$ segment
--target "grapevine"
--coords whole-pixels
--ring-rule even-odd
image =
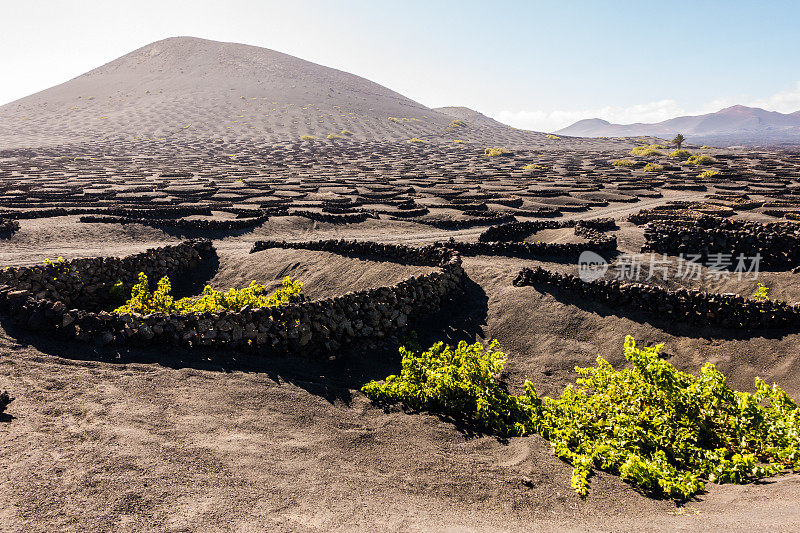
[[[215,312],[225,310],[240,310],[245,307],[267,307],[280,305],[298,299],[301,293],[303,284],[287,276],[282,281],[282,286],[271,294],[266,294],[265,286],[254,281],[248,286],[242,289],[231,289],[226,292],[218,291],[207,285],[204,288],[202,296],[195,298],[183,298],[176,301],[171,294],[171,284],[167,275],[158,281],[156,290],[151,293],[147,275],[139,272],[138,283],[131,289],[131,298],[123,305],[115,309],[115,313],[129,313],[148,314],[156,312],[167,313],[192,313]]]
[[[633,367],[617,371],[600,356],[595,367],[575,368],[580,377],[557,398],[540,398],[532,384],[526,380],[522,396],[508,393],[499,380],[506,358],[494,340],[486,350],[480,342],[470,345],[463,341],[454,349],[439,342],[425,352],[401,346],[402,368],[400,375],[388,376],[384,382],[371,381],[361,389],[370,400],[382,403],[402,403],[415,409],[444,413],[452,417],[469,420],[491,433],[503,436],[521,436],[537,432],[550,441],[556,455],[573,465],[572,486],[580,496],[588,495],[590,475],[596,469],[612,473],[652,495],[683,501],[704,490],[705,482],[726,483],[745,483],[776,474],[785,468],[800,470],[800,410],[782,389],[755,378],[756,393],[736,392],[727,386],[725,376],[708,362],[697,376],[682,372],[659,356],[662,345],[639,348],[629,335],[624,344],[625,357]]]

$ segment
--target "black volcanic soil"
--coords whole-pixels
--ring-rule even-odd
[[[17,397],[0,423],[0,529],[10,531],[262,531],[528,531],[795,530],[800,527],[800,475],[783,475],[753,486],[715,486],[684,506],[643,496],[611,474],[594,475],[588,499],[579,499],[568,485],[572,468],[554,457],[547,442],[537,436],[502,442],[490,436],[471,435],[435,416],[374,408],[358,390],[363,383],[400,370],[396,346],[330,361],[283,358],[262,359],[223,352],[102,348],[25,332],[0,319],[0,387]],[[671,201],[699,200],[734,187],[765,203],[798,186],[799,159],[792,154],[717,152],[728,177],[699,191],[669,189],[669,185],[696,181],[697,169],[675,170],[657,176],[609,166],[627,153],[614,145],[583,150],[543,143],[506,158],[486,158],[477,144],[412,146],[407,143],[266,143],[195,141],[154,143],[133,142],[0,152],[0,211],[35,211],[54,206],[114,206],[122,203],[215,206],[215,218],[231,218],[222,207],[253,207],[273,201],[292,209],[320,210],[320,201],[361,202],[354,209],[397,209],[393,201],[412,201],[431,210],[425,217],[467,219],[461,204],[486,202],[492,211],[532,210],[544,201],[562,207],[559,219],[611,216],[617,219],[620,251],[638,253],[643,229],[624,220],[629,214]],[[778,384],[800,399],[798,333],[789,331],[725,331],[666,324],[657,319],[510,284],[520,267],[537,265],[572,273],[576,265],[520,258],[479,256],[464,258],[467,294],[438,315],[416,324],[423,342],[498,338],[509,357],[505,379],[515,391],[528,378],[542,394],[553,395],[575,379],[574,365],[590,366],[598,354],[621,366],[623,336],[633,334],[642,343],[663,342],[670,361],[683,371],[696,372],[705,361],[715,362],[736,388],[751,390],[756,375]],[[451,238],[474,241],[485,226],[448,230],[383,216],[360,223],[335,225],[297,216],[276,216],[250,230],[208,232],[219,252],[219,264],[194,282],[224,288],[259,280],[275,285],[286,274],[302,279],[311,298],[396,282],[425,268],[361,260],[321,252],[278,250],[248,254],[253,240],[349,238],[418,244]],[[47,258],[129,254],[200,233],[132,224],[87,224],[72,215],[20,220],[21,230],[0,242],[2,266],[36,264]],[[760,278],[778,299],[800,301],[800,283],[792,272],[767,272]],[[720,292],[752,293],[756,282],[732,280],[693,283]],[[569,230],[545,230],[528,239],[552,242],[579,241]],[[735,216],[770,221],[763,208],[739,209]],[[543,172],[522,171],[524,164],[543,158],[552,166]],[[511,209],[492,201],[522,198],[522,205]],[[587,199],[608,204],[571,209]],[[161,177],[173,170],[187,175]]]

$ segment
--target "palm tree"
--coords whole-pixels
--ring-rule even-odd
[[[677,149],[681,149],[682,144],[685,140],[685,137],[680,133],[679,132],[671,142],[677,146]]]

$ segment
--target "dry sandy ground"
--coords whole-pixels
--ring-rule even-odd
[[[365,381],[398,371],[398,358],[392,349],[332,363],[284,359],[256,360],[230,354],[176,351],[119,350],[59,342],[14,329],[4,320],[0,340],[0,385],[18,396],[1,426],[0,527],[10,531],[69,530],[238,530],[553,531],[729,530],[734,529],[790,531],[800,527],[800,476],[788,475],[750,486],[710,486],[707,493],[681,507],[641,495],[615,477],[601,473],[592,478],[591,496],[581,501],[569,487],[571,468],[554,457],[547,442],[536,436],[503,442],[488,436],[469,435],[435,416],[375,408],[357,390]],[[650,323],[652,317],[620,316],[611,310],[510,284],[519,267],[538,261],[480,256],[464,260],[469,279],[467,295],[438,318],[420,324],[423,339],[498,338],[510,355],[507,379],[513,388],[530,378],[544,394],[554,394],[574,378],[573,365],[590,365],[598,353],[620,365],[623,335],[632,334],[642,342],[665,342],[670,360],[680,368],[695,372],[706,359],[717,363],[735,386],[750,390],[754,375],[778,382],[799,398],[797,334],[750,334],[733,339],[718,331],[694,331]],[[418,269],[386,263],[371,263],[320,252],[272,251],[247,255],[251,241],[270,236],[305,238],[311,228],[316,239],[346,233],[389,241],[420,242],[429,229],[401,222],[383,223],[380,235],[366,223],[342,228],[285,217],[273,219],[250,233],[217,241],[221,262],[212,279],[218,287],[245,283],[253,277],[275,280],[289,274],[302,278],[313,296],[396,281]],[[77,234],[82,248],[107,255],[122,255],[177,238],[160,230],[131,226],[78,224],[73,217],[22,221],[22,232],[2,245],[5,257],[16,253],[23,264],[75,250]],[[782,298],[800,300],[800,287],[791,273],[769,273],[767,282]],[[639,240],[641,230],[625,222],[618,233],[621,243]],[[750,285],[733,281],[724,290],[748,290]],[[464,230],[453,234],[465,239],[479,230]],[[552,268],[571,269],[569,265],[548,264]]]
[[[21,230],[0,242],[0,266],[39,264],[46,258],[125,255],[188,237],[210,236],[220,259],[192,280],[196,292],[205,281],[223,289],[255,279],[276,285],[285,274],[300,278],[313,298],[392,283],[425,269],[342,257],[320,252],[279,250],[247,254],[254,240],[349,238],[418,244],[451,238],[474,241],[484,228],[441,229],[421,223],[467,219],[485,212],[525,217],[543,210],[568,218],[616,217],[620,249],[636,253],[643,243],[642,230],[623,221],[628,214],[673,200],[703,199],[707,194],[736,190],[764,202],[785,191],[788,211],[800,213],[800,158],[785,154],[708,151],[732,158],[720,162],[724,178],[707,180],[707,191],[692,190],[700,170],[660,156],[665,173],[648,174],[637,168],[612,168],[611,161],[629,156],[630,139],[548,139],[542,134],[514,130],[461,107],[433,110],[367,80],[264,49],[181,37],[154,43],[62,85],[0,107],[0,210],[80,207],[214,205],[216,218],[231,218],[222,208],[276,206],[320,211],[328,203],[396,213],[402,204],[427,213],[416,222],[382,218],[337,226],[294,216],[277,216],[253,229],[203,234],[128,224],[85,224],[75,215],[21,220]],[[800,475],[784,475],[753,486],[715,486],[684,506],[648,498],[609,474],[593,476],[590,495],[583,501],[570,488],[571,467],[554,457],[547,442],[536,436],[503,441],[469,433],[436,416],[375,408],[357,391],[366,382],[399,371],[397,347],[335,360],[264,359],[200,350],[121,350],[61,341],[17,329],[7,317],[0,320],[0,387],[17,397],[0,423],[0,531],[527,531],[800,530]],[[717,363],[735,387],[751,391],[755,376],[778,383],[799,399],[797,332],[699,330],[549,292],[510,284],[521,267],[539,264],[573,273],[575,266],[513,257],[465,257],[466,294],[438,316],[420,319],[415,326],[423,343],[498,338],[509,357],[505,379],[515,391],[529,378],[543,395],[557,394],[575,378],[574,365],[591,365],[598,354],[619,365],[626,333],[644,343],[665,342],[668,359],[681,369],[695,373],[706,360]],[[790,271],[763,274],[775,298],[800,301],[800,284]],[[752,294],[754,282],[733,280],[701,285],[718,291]],[[562,243],[576,240],[568,230],[543,231],[533,239]],[[482,152],[487,146],[513,147],[514,156],[487,158]],[[763,209],[737,215],[767,221]],[[476,211],[469,215],[453,198],[467,201]]]

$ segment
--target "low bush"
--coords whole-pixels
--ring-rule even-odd
[[[759,282],[755,291],[754,290],[753,299],[757,301],[765,301],[769,299],[769,287],[766,286]]]
[[[352,134],[354,133],[350,131],[345,129],[340,132],[341,135],[350,136],[354,135]]]
[[[558,136],[553,134],[547,134],[546,137],[547,139],[554,140],[559,140],[562,138]]]
[[[506,355],[498,350],[498,341],[492,341],[487,349],[479,342],[470,345],[462,340],[455,349],[440,342],[433,345],[429,350],[422,352],[413,339],[408,345],[399,348],[402,359],[401,375],[389,375],[384,382],[371,381],[362,387],[362,392],[373,401],[379,403],[401,403],[413,409],[441,412],[460,420],[475,423],[487,430],[504,435],[523,435],[531,432],[528,426],[534,417],[533,408],[539,408],[540,403],[536,397],[510,395],[501,385],[499,378],[506,360]]]
[[[670,158],[678,159],[682,161],[686,160],[692,156],[691,152],[687,150],[683,149],[677,149],[670,153]]]
[[[631,155],[642,156],[646,157],[655,156],[659,156],[663,155],[656,147],[661,145],[650,145],[646,146],[642,146],[634,147],[631,151]]]
[[[652,163],[647,163],[644,168],[645,173],[646,172],[658,172],[662,171],[664,167],[660,164],[654,163],[650,162]]]
[[[707,170],[702,172],[697,176],[700,178],[709,178],[720,174],[720,171],[716,170]]]
[[[417,138],[413,138],[408,141],[411,143],[424,143],[425,141],[421,139]]]
[[[699,155],[695,156],[692,156],[686,160],[686,164],[697,166],[716,163],[717,161],[716,159],[710,156],[706,155]]]
[[[635,166],[635,162],[630,160],[625,159],[621,159],[619,160],[615,160],[612,164],[613,166],[620,167],[631,167]]]
[[[493,147],[495,148],[487,148],[484,150],[484,154],[489,157],[494,157],[498,156],[511,155],[511,152],[503,148]]]
[[[146,273],[139,273],[137,284],[132,287],[130,299],[122,306],[114,310],[115,313],[135,313],[144,315],[157,312],[164,313],[192,313],[215,312],[225,310],[238,311],[245,307],[268,307],[280,305],[299,298],[302,290],[302,282],[292,280],[287,276],[282,281],[282,287],[271,294],[265,294],[265,286],[253,281],[248,287],[241,289],[231,289],[224,293],[206,285],[200,298],[183,298],[176,301],[171,295],[171,284],[169,278],[165,276],[159,280],[155,291],[151,293]]]
[[[588,495],[589,479],[594,468],[613,473],[652,495],[683,501],[703,490],[705,481],[720,483],[745,483],[778,473],[785,467],[800,471],[800,410],[782,389],[755,378],[756,393],[736,392],[727,386],[726,379],[710,362],[703,366],[699,377],[684,373],[659,357],[663,345],[639,348],[629,335],[624,342],[624,354],[632,368],[616,371],[603,357],[597,357],[597,367],[576,368],[580,378],[557,398],[540,398],[532,384],[526,381],[522,395],[511,395],[499,380],[506,358],[494,340],[486,350],[480,342],[470,345],[463,341],[454,349],[439,342],[423,353],[417,346],[401,347],[402,367],[400,375],[388,376],[384,382],[373,381],[361,387],[365,395],[376,403],[402,403],[411,408],[442,413],[501,436],[521,436],[537,432],[550,441],[556,455],[573,465],[572,486],[580,496]]]
[[[467,123],[465,121],[461,120],[454,120],[449,124],[449,128],[462,128],[467,127]]]
[[[334,134],[328,134],[326,138],[330,140],[337,139],[341,139],[342,137],[342,136]]]
[[[533,170],[537,171],[546,170],[547,167],[542,165],[536,164],[528,164],[523,167],[524,170]]]
[[[302,135],[300,138],[301,140],[306,141],[311,140],[315,140],[316,138],[315,136],[309,135]]]
[[[465,143],[465,141],[464,140],[456,139],[452,142],[458,144]]]

